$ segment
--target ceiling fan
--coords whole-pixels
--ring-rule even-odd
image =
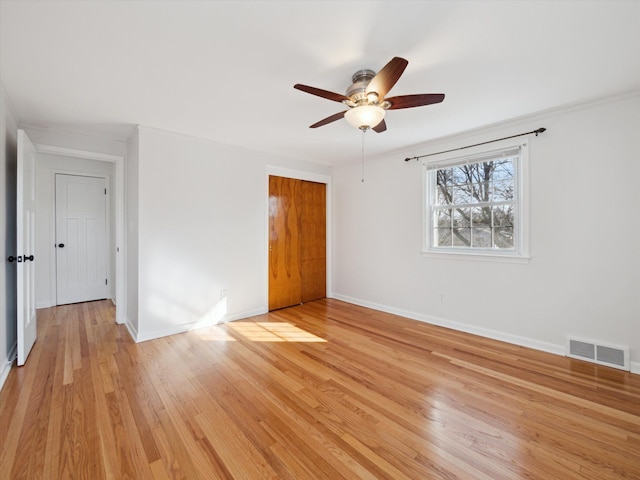
[[[295,84],[294,88],[311,94],[347,105],[349,109],[330,116],[311,125],[310,128],[316,128],[336,121],[344,117],[349,124],[364,131],[371,129],[379,133],[384,132],[387,128],[384,119],[386,110],[392,110],[416,107],[439,103],[444,100],[445,94],[421,94],[407,95],[384,98],[398,80],[408,65],[408,61],[399,57],[394,57],[377,73],[368,69],[358,70],[352,77],[352,84],[346,91],[345,95],[340,94],[301,84]]]

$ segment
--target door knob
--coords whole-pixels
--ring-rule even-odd
[[[64,243],[61,243],[59,244],[58,245],[59,248],[64,248],[65,244],[64,246]]]
[[[10,256],[6,259],[11,263],[15,261],[20,263],[24,261],[34,261],[34,255],[26,255],[22,256],[16,256],[18,257]]]

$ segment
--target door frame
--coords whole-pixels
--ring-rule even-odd
[[[265,311],[268,311],[269,299],[269,176],[276,176],[325,184],[326,186],[326,295],[329,299],[333,296],[332,287],[332,234],[331,227],[332,223],[331,192],[331,176],[323,174],[267,165],[265,179],[265,199],[264,256],[264,276],[266,283],[264,298]]]
[[[109,191],[113,190],[115,209],[114,215],[115,227],[115,272],[109,272],[109,279],[115,276],[116,286],[116,323],[125,324],[126,308],[126,277],[125,273],[126,257],[126,250],[124,221],[124,156],[87,151],[36,143],[35,145],[37,153],[56,155],[88,160],[101,161],[115,164],[113,185],[108,185]],[[55,173],[100,177],[102,175],[96,174],[55,170],[53,173],[55,181]]]

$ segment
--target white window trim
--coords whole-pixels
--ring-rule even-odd
[[[528,135],[520,138],[499,141],[488,144],[436,155],[426,158],[422,165],[422,229],[423,241],[422,256],[445,259],[454,259],[519,263],[528,263],[530,259],[529,248],[529,180],[529,157],[528,146],[530,139]],[[431,217],[429,209],[429,188],[427,171],[436,164],[441,167],[453,164],[467,158],[479,156],[500,150],[508,150],[520,147],[520,157],[516,179],[519,197],[518,201],[517,224],[519,230],[518,243],[513,251],[487,250],[478,249],[474,250],[449,250],[440,248],[436,250],[431,247]]]

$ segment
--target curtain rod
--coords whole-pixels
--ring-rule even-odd
[[[405,162],[412,160],[417,160],[421,158],[442,154],[473,147],[487,144],[503,140],[514,138],[521,136],[528,135],[533,133],[537,136],[541,133],[545,132],[547,128],[538,128],[538,129],[528,132],[497,139],[475,144],[444,151],[417,156],[405,158]]]

